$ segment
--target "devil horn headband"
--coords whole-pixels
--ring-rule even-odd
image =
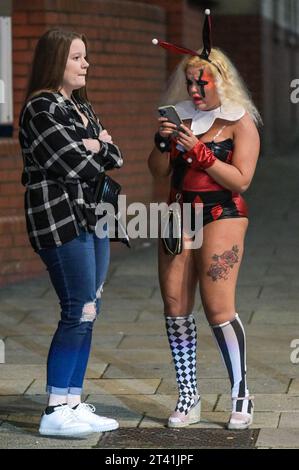
[[[201,53],[181,46],[156,39],[151,40],[154,45],[158,45],[164,48],[173,52],[194,56],[197,56],[211,63],[216,67],[220,74],[221,74],[219,67],[210,60],[209,57],[211,50],[211,25],[210,10],[206,8],[205,13],[205,19],[203,27],[202,35],[203,45],[203,49]]]

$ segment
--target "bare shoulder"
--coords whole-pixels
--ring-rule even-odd
[[[233,128],[234,138],[236,139],[242,136],[244,138],[246,135],[250,138],[256,137],[255,138],[259,139],[259,135],[256,124],[255,123],[252,117],[246,112],[242,118],[235,122]]]

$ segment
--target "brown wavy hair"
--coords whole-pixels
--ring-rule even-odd
[[[58,92],[60,87],[62,86],[63,78],[71,44],[74,39],[81,39],[84,43],[87,51],[87,41],[85,35],[59,29],[51,29],[42,35],[38,41],[35,49],[31,71],[26,93],[25,102],[33,96],[43,91]],[[86,86],[73,91],[73,95],[81,101],[87,101],[87,93]]]

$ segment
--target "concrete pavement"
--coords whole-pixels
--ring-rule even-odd
[[[138,437],[138,447],[149,447],[149,437],[154,429],[159,441],[156,447],[166,448],[165,438],[181,431],[166,430],[165,422],[176,401],[176,383],[162,317],[162,304],[158,286],[156,248],[155,243],[139,243],[130,251],[124,247],[113,256],[108,281],[105,287],[102,315],[95,324],[93,347],[84,388],[86,401],[95,404],[99,413],[119,418],[121,429],[113,433],[95,434],[85,440],[51,439],[39,436],[37,430],[40,414],[46,402],[44,389],[46,356],[58,316],[58,304],[47,277],[13,285],[0,290],[0,336],[5,342],[5,363],[0,365],[0,448],[81,448],[122,447],[126,437],[126,448],[136,446],[130,436]],[[255,395],[255,416],[252,434],[247,434],[253,444],[240,443],[240,447],[275,448],[299,448],[299,365],[290,361],[291,352],[299,361],[299,354],[290,346],[292,341],[297,339],[299,349],[299,191],[298,187],[299,162],[294,155],[288,157],[261,159],[254,182],[245,196],[250,206],[250,221],[245,254],[238,287],[238,310],[246,329],[248,345],[248,379],[251,393]],[[198,298],[196,313],[199,334],[198,365],[199,384],[203,402],[203,422],[182,431],[183,448],[194,448],[194,435],[207,436],[207,447],[239,447],[237,433],[230,433],[223,428],[230,411],[229,383]],[[167,446],[179,448],[179,443],[167,439]]]

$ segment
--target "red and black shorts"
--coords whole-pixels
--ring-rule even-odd
[[[211,222],[227,218],[239,218],[244,217],[248,218],[248,212],[247,205],[242,196],[238,193],[227,190],[221,191],[197,192],[183,191],[182,195],[183,203],[191,203],[191,230],[195,229],[196,208],[195,203],[202,203],[203,221],[203,226]]]

